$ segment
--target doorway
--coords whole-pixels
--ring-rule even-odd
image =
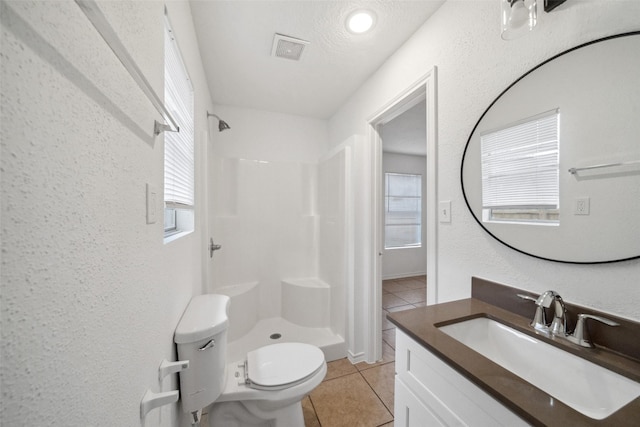
[[[370,138],[373,160],[372,180],[373,180],[375,207],[372,219],[375,247],[371,249],[373,270],[371,273],[374,278],[366,304],[365,310],[370,316],[367,323],[367,332],[366,359],[369,363],[382,359],[382,329],[384,322],[382,304],[383,257],[385,253],[384,231],[385,223],[385,178],[383,169],[384,135],[385,126],[390,124],[397,119],[398,123],[405,119],[418,115],[424,115],[418,119],[423,120],[421,146],[413,148],[424,154],[425,174],[423,181],[427,190],[424,193],[425,203],[423,207],[425,212],[421,225],[426,229],[421,242],[425,249],[422,256],[426,257],[426,272],[428,276],[428,285],[426,289],[426,304],[433,304],[437,302],[437,255],[435,250],[437,239],[437,202],[436,168],[437,164],[436,151],[436,67],[392,100],[368,121],[371,129]]]

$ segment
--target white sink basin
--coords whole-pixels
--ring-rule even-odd
[[[607,369],[487,318],[481,317],[440,327],[440,330],[450,336],[579,412],[593,419],[604,419],[639,396],[640,396],[640,383],[634,381]]]

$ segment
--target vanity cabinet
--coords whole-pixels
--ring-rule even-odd
[[[408,427],[439,426],[465,426],[482,427],[507,426],[512,427],[530,425],[441,360],[398,328],[396,328],[396,362],[394,421],[396,426]]]

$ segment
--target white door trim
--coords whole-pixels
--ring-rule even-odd
[[[428,277],[427,296],[427,304],[437,303],[437,133],[437,100],[436,96],[437,78],[437,68],[435,67],[417,81],[388,102],[367,120],[369,124],[368,138],[370,145],[372,159],[371,164],[371,175],[373,192],[371,204],[371,229],[374,244],[369,253],[371,269],[370,276],[374,279],[371,291],[366,293],[363,309],[366,314],[364,351],[366,361],[372,363],[382,358],[381,336],[382,332],[382,289],[381,256],[383,252],[382,229],[383,224],[382,161],[382,141],[379,133],[382,126],[420,102],[426,102],[427,186],[427,211],[426,216],[427,238],[427,273]]]

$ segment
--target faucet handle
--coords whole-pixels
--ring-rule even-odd
[[[521,294],[517,294],[518,297],[526,300],[534,302],[536,305],[536,309],[534,317],[530,324],[534,329],[546,331],[548,328],[546,320],[546,316],[545,311],[542,305],[538,304],[539,298],[535,298],[528,295]]]
[[[586,319],[593,319],[605,324],[609,326],[619,326],[619,323],[607,318],[600,316],[582,313],[577,315],[577,321],[575,329],[573,333],[567,337],[568,340],[574,343],[584,347],[594,347],[594,346],[589,337],[588,331],[585,324]]]
[[[520,298],[534,302],[538,301],[536,300],[538,299],[531,296],[523,294],[518,294],[516,295]]]
[[[585,319],[587,318],[596,320],[609,326],[619,326],[620,324],[610,319],[600,316],[588,314],[579,314],[578,316],[579,320],[581,318]]]

